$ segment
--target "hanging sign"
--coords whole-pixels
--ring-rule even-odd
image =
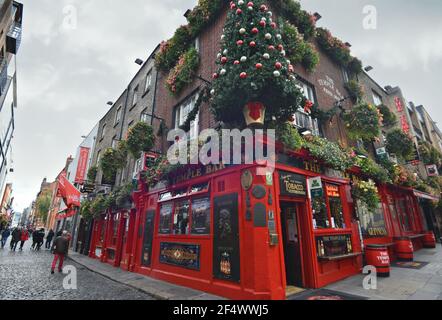
[[[428,165],[426,166],[427,174],[430,178],[431,177],[439,176],[438,168],[437,165]]]
[[[323,195],[323,188],[322,181],[321,177],[314,177],[316,178],[312,178],[308,179],[308,183],[309,193],[311,198],[315,198],[322,197]]]

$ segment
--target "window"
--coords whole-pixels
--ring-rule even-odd
[[[148,109],[146,108],[142,113],[140,117],[140,121],[145,123],[150,124],[152,123],[152,116],[148,114]]]
[[[210,225],[211,221],[210,206],[210,197],[195,199],[192,202],[192,234],[201,235],[206,235],[210,234]]]
[[[134,90],[133,97],[133,104],[131,105],[135,106],[137,103],[139,99],[139,86],[137,85]]]
[[[325,190],[323,190],[322,195],[312,196],[313,224],[315,229],[345,229],[347,228],[344,217],[342,200],[341,199],[340,187],[336,185],[326,184],[325,186]]]
[[[152,81],[152,70],[150,70],[147,75],[146,78],[145,88],[145,92],[149,91],[151,87]]]
[[[122,113],[122,106],[120,106],[117,110],[115,117],[114,125],[116,125],[120,122]]]
[[[102,128],[101,140],[102,139],[105,137],[107,131],[107,127],[105,123]]]
[[[199,37],[196,37],[194,44],[195,49],[199,54],[200,50],[200,41]]]
[[[383,104],[382,97],[374,91],[373,92],[373,99],[375,106],[379,106]]]
[[[320,136],[319,128],[319,124],[317,119],[313,119],[303,108],[300,108],[293,117],[294,121],[293,120],[293,125],[299,129],[305,129],[311,132],[312,135],[316,136]],[[315,103],[315,98],[314,87],[306,83],[302,82],[298,82],[298,87],[303,93],[306,98]]]
[[[189,200],[186,200],[181,202],[177,202],[175,205],[174,216],[173,227],[173,231],[174,235],[188,235],[190,230],[189,229],[189,223],[190,225],[189,216],[189,208],[190,210]]]
[[[182,104],[175,109],[175,127],[177,130],[180,126],[184,125],[189,115],[193,110],[195,106],[196,100],[198,99],[198,95],[194,95]],[[190,125],[189,138],[194,139],[198,137],[199,131],[199,115],[197,115],[194,121],[192,121]]]
[[[114,136],[112,140],[112,148],[115,149],[117,148],[118,142],[117,136]]]
[[[97,165],[99,165],[101,156],[101,151],[100,149],[97,153]]]
[[[159,234],[170,234],[171,228],[171,219],[173,208],[173,207],[172,203],[168,203],[161,206],[160,213],[159,230]]]
[[[342,67],[342,71],[343,77],[345,83],[349,82],[349,77],[347,69],[344,67]]]
[[[315,97],[314,91],[314,87],[311,85],[301,81],[299,83],[298,81],[298,86],[302,91],[305,97],[314,103],[316,102]]]

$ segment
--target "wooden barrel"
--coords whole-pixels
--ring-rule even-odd
[[[426,233],[424,237],[424,248],[432,248],[432,249],[436,248],[436,238],[433,232],[430,231]]]
[[[414,248],[411,240],[407,238],[399,238],[395,240],[396,246],[396,253],[398,260],[405,261],[413,261],[414,257]]]
[[[375,267],[377,271],[377,275],[380,277],[390,277],[390,259],[387,247],[377,246],[367,246],[365,254],[366,254],[366,261],[367,265],[370,265]]]

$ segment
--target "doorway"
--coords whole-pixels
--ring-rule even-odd
[[[287,286],[304,287],[301,249],[301,243],[302,237],[299,224],[300,211],[302,211],[303,207],[302,203],[292,202],[281,202],[280,206],[281,210],[281,222],[283,237],[284,254],[286,274]]]

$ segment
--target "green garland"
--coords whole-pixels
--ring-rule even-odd
[[[372,105],[366,103],[362,103],[352,108],[349,112],[345,113],[343,117],[348,131],[348,134],[351,139],[358,140],[371,141],[376,138],[379,137],[381,132],[380,127],[380,118],[378,109]]]
[[[395,114],[386,106],[384,105],[379,105],[378,108],[382,116],[382,120],[383,126],[390,127],[391,127],[397,124],[397,118]]]
[[[353,80],[349,80],[344,86],[353,102],[356,103],[362,99],[364,94],[362,87],[357,80],[351,79]]]
[[[301,9],[301,5],[298,1],[288,0],[274,0],[269,2],[273,5],[278,12],[292,24],[295,25],[304,36],[305,39],[309,39],[315,35],[315,25],[316,23],[314,17],[307,12]]]
[[[180,94],[184,87],[191,83],[192,83],[200,62],[199,54],[195,48],[191,48],[185,53],[181,56],[177,65],[171,70],[169,75],[166,81],[166,85],[170,92],[174,95]]]
[[[320,46],[335,62],[344,67],[348,69],[349,72],[356,75],[362,72],[362,62],[359,60],[351,56],[350,49],[340,40],[332,35],[330,31],[324,28],[316,28],[316,38]]]
[[[279,19],[279,24],[281,27],[282,34],[284,41],[287,45],[286,49],[287,55],[293,65],[302,64],[307,71],[312,72],[316,67],[319,62],[319,55],[315,49],[312,44],[307,42],[298,31],[297,27],[287,22],[286,23],[283,19]]]
[[[356,157],[355,160],[355,165],[359,167],[364,175],[382,183],[391,183],[392,179],[388,170],[384,167],[373,160],[367,157],[368,158],[362,158]]]
[[[194,109],[190,112],[185,122],[181,127],[180,125],[180,129],[186,132],[190,132],[191,122],[195,121],[196,118],[200,111],[200,108],[203,102],[208,102],[210,98],[210,88],[209,86],[205,86],[200,90],[197,101],[195,103]]]
[[[387,134],[387,141],[386,148],[388,152],[394,154],[403,160],[407,161],[412,159],[415,151],[414,144],[410,137],[401,130],[400,129],[396,129]]]
[[[151,126],[143,122],[139,122],[129,129],[126,144],[129,152],[136,160],[140,157],[142,152],[147,152],[151,150],[155,144],[155,136],[153,130]]]
[[[296,151],[300,149],[301,149],[305,142],[301,136],[296,128],[289,123],[288,122],[281,125],[276,126],[276,134],[277,140],[283,144],[284,146],[290,150]]]

